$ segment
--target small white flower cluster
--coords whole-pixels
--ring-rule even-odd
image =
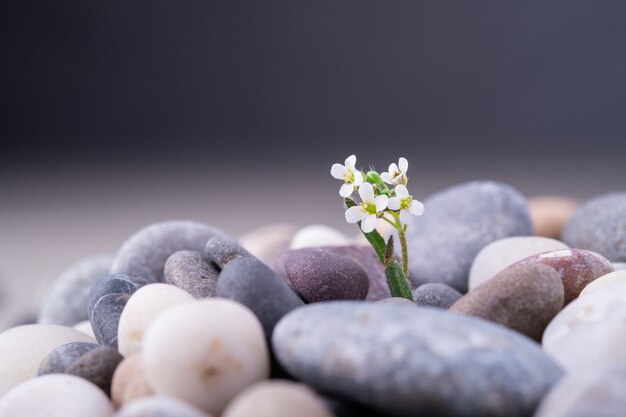
[[[361,201],[358,205],[348,208],[345,214],[346,222],[351,223],[361,222],[361,229],[366,233],[370,233],[375,229],[377,218],[382,218],[396,228],[403,228],[412,222],[414,216],[418,216],[424,213],[424,205],[410,195],[406,185],[408,181],[407,173],[408,167],[408,161],[404,158],[400,158],[398,164],[392,163],[387,172],[379,174],[373,170],[366,174],[355,168],[356,156],[351,154],[345,161],[344,165],[335,162],[331,168],[331,175],[335,178],[345,181],[338,193],[345,198],[350,197],[356,189]],[[387,184],[395,187],[390,189]]]

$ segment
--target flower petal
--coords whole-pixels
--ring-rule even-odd
[[[344,183],[341,187],[339,192],[340,196],[346,198],[350,196],[353,193],[354,189],[354,185],[351,183]]]
[[[361,228],[363,232],[368,233],[372,232],[375,228],[376,224],[376,216],[372,214],[368,214],[363,217],[361,224]]]
[[[395,163],[391,163],[393,164],[390,164],[388,172],[393,175],[394,173],[398,171],[398,167]]]
[[[354,170],[356,161],[356,156],[354,155],[350,155],[345,161],[345,167]]]
[[[392,184],[393,183],[393,179],[390,173],[388,172],[384,172],[380,174],[381,178],[384,182],[388,184]]]
[[[402,224],[406,224],[407,225],[411,224],[413,220],[413,216],[410,211],[406,209],[402,209],[400,212],[400,220]]]
[[[409,207],[409,211],[414,215],[418,216],[423,214],[424,212],[424,204],[417,200],[413,200],[410,205]]]
[[[347,172],[346,167],[338,163],[336,163],[332,165],[331,170],[331,174],[334,178],[344,180],[344,174]]]
[[[364,202],[368,202],[373,200],[374,198],[374,191],[372,185],[369,183],[363,183],[359,188],[359,197],[360,195],[362,201]]]
[[[398,166],[399,166],[399,170],[405,173],[407,172],[408,168],[408,162],[406,158],[400,156]]]
[[[374,203],[376,207],[377,212],[380,212],[386,209],[388,204],[388,197],[385,195],[380,195],[374,199]]]
[[[354,185],[359,186],[362,184],[363,184],[364,179],[362,173],[359,171],[355,171],[354,174]]]
[[[395,194],[396,196],[401,198],[401,199],[405,198],[409,196],[409,194],[408,190],[406,186],[402,184],[400,184],[395,187]]]
[[[353,206],[346,210],[345,214],[345,218],[348,223],[356,223],[361,220],[362,220],[366,213],[360,206]]]
[[[388,208],[392,210],[399,210],[401,205],[401,199],[398,197],[392,197],[388,199]]]

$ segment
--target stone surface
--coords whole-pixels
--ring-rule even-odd
[[[228,406],[221,417],[334,417],[331,411],[311,389],[302,384],[292,382],[276,381],[260,382],[249,387],[237,396]]]
[[[582,297],[589,294],[598,289],[615,284],[626,282],[626,270],[619,270],[607,274],[600,277],[591,282],[586,286],[584,288],[578,297]]]
[[[449,311],[477,317],[494,322],[519,332],[535,340],[540,341],[546,327],[549,323],[563,307],[564,297],[564,291],[560,273],[546,265],[537,264],[535,265],[514,265],[501,271],[488,281],[469,292],[450,307]]]
[[[113,417],[212,417],[205,413],[191,405],[177,399],[165,396],[151,396],[132,401],[121,409]]]
[[[89,297],[89,307],[88,314],[92,329],[99,344],[110,347],[117,348],[118,327],[121,314],[129,298],[137,290],[150,282],[138,276],[119,273],[110,275],[99,281],[92,287]]]
[[[291,374],[318,390],[371,406],[391,416],[529,416],[542,397],[562,375],[562,370],[533,341],[503,327],[478,319],[429,308],[373,303],[335,302],[305,306],[290,313],[279,322],[273,336],[274,349],[280,361]]]
[[[181,288],[189,293],[196,298],[204,298],[216,296],[216,287],[219,274],[219,269],[207,256],[195,251],[178,251],[171,255],[166,262],[164,269],[165,278],[166,282]]]
[[[95,336],[89,320],[85,320],[73,326],[73,328],[82,332],[91,337],[95,340]]]
[[[294,235],[289,245],[289,249],[296,250],[294,249],[311,248],[325,246],[339,246],[350,245],[352,242],[347,236],[333,228],[325,225],[318,225],[320,224],[306,226],[298,230]]]
[[[236,259],[244,257],[254,257],[247,250],[233,239],[221,236],[217,236],[208,241],[205,248],[205,253],[212,262],[220,268],[224,268],[228,263]]]
[[[469,274],[469,290],[476,288],[507,267],[518,261],[533,255],[551,251],[570,249],[567,245],[557,240],[549,238],[537,236],[517,236],[497,240],[487,245],[478,253],[471,266]]]
[[[561,275],[565,293],[564,306],[576,299],[584,287],[597,278],[614,271],[610,262],[601,256],[595,253],[583,250],[573,249],[566,249],[534,255],[517,262],[512,265],[529,265],[540,264],[549,266],[557,270]]]
[[[405,298],[399,297],[391,297],[383,299],[377,301],[378,303],[385,304],[402,304],[411,306],[415,306],[415,305],[412,301]]]
[[[161,283],[153,283],[142,287],[132,294],[125,306],[119,319],[118,334],[118,348],[120,353],[125,356],[128,356],[141,351],[144,334],[149,325],[163,312],[173,307],[194,301],[193,296],[184,290],[172,285]]]
[[[578,201],[564,196],[553,196],[547,195],[545,196],[536,196],[529,199],[529,209],[535,235],[551,238],[560,239],[564,225],[571,217],[580,204]]]
[[[153,392],[146,379],[143,364],[143,360],[140,354],[136,354],[126,358],[119,364],[114,373],[111,384],[111,397],[115,406],[119,408],[123,405],[133,400],[146,396],[152,395]]]
[[[146,379],[156,393],[176,397],[210,413],[219,415],[230,401],[244,388],[269,376],[269,355],[261,323],[249,309],[240,304],[230,300],[215,298],[197,301],[170,309],[159,316],[151,325],[145,335],[142,354],[144,361]]]
[[[71,328],[55,325],[39,325],[34,324],[15,327],[0,333],[0,397],[15,386],[29,379],[36,377],[40,365],[49,352],[62,345],[73,342],[95,342],[95,340],[81,332]]]
[[[290,286],[286,283],[267,266],[254,258],[241,258],[228,263],[221,272],[217,288],[217,296],[236,301],[246,306],[254,313],[261,323],[267,339],[269,340],[276,324],[283,316],[292,310],[305,304]]]
[[[40,305],[38,320],[39,324],[54,324],[71,326],[88,319],[88,302],[90,289],[100,279],[107,276],[113,260],[113,256],[108,254],[98,254],[81,260],[71,265],[58,275],[49,286]]]
[[[118,252],[111,268],[111,273],[125,273],[139,276],[153,282],[164,281],[164,268],[166,260],[174,253],[181,250],[192,250],[203,253],[207,241],[213,237],[223,235],[222,231],[207,225],[193,221],[181,220],[175,220],[152,224],[140,230],[130,237],[122,246]]]
[[[439,283],[428,283],[420,286],[413,292],[414,301],[416,305],[424,307],[432,307],[446,310],[457,301],[462,295],[459,291],[447,285]]]
[[[73,362],[67,369],[67,374],[74,375],[86,379],[98,387],[109,396],[111,392],[111,382],[115,371],[117,367],[124,358],[117,350],[107,347],[99,347],[89,351]]]
[[[516,190],[505,184],[488,181],[475,181],[457,185],[439,192],[427,198],[424,202],[426,209],[424,214],[416,218],[408,229],[407,236],[409,251],[409,264],[410,276],[414,287],[431,282],[443,283],[451,286],[463,293],[468,291],[468,276],[470,267],[475,257],[484,246],[496,240],[511,236],[532,235],[532,227],[525,198]]]
[[[76,360],[91,350],[98,347],[99,345],[95,343],[85,342],[72,342],[58,347],[51,351],[44,359],[39,366],[37,374],[39,376],[47,374],[60,373],[65,373],[68,367]]]
[[[4,395],[0,400],[0,417],[103,417],[110,417],[114,411],[109,399],[97,387],[83,379],[74,376],[61,374],[54,374],[32,379],[16,387]]]
[[[576,211],[565,227],[563,233],[563,240],[571,246],[596,252],[613,262],[626,262],[626,192],[617,192],[598,196],[588,201]]]
[[[267,225],[251,231],[242,236],[238,239],[239,243],[248,251],[264,263],[268,263],[280,254],[288,249],[292,238],[297,230],[295,225],[284,223],[276,223]]]

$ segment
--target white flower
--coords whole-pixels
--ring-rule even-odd
[[[339,193],[342,197],[347,198],[354,192],[355,187],[359,187],[363,183],[364,179],[362,173],[355,169],[356,157],[355,155],[350,155],[345,161],[345,166],[335,162],[331,168],[331,175],[337,179],[344,180],[345,182],[341,187]]]
[[[395,196],[388,199],[388,208],[392,210],[400,210],[400,219],[401,223],[406,225],[411,224],[414,215],[418,216],[424,213],[424,205],[416,199],[415,201],[411,195],[410,197],[407,187],[401,184],[395,187]]]
[[[364,183],[359,188],[359,194],[362,201],[359,205],[349,208],[345,213],[345,218],[348,223],[356,223],[361,221],[361,228],[365,233],[369,233],[373,231],[376,225],[377,215],[382,212],[387,208],[388,201],[388,197],[384,195],[379,196],[374,198],[374,191],[372,185],[369,183]]]
[[[388,184],[396,185],[401,184],[406,184],[408,180],[406,173],[408,169],[408,162],[406,158],[400,156],[399,161],[397,166],[395,163],[390,164],[388,171],[381,174],[381,179]]]

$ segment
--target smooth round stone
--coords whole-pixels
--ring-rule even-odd
[[[95,336],[89,320],[85,320],[73,326],[73,328],[82,332],[93,338],[95,341]]]
[[[616,271],[621,270],[626,270],[626,263],[616,262],[611,263]]]
[[[163,396],[149,396],[130,402],[119,410],[113,417],[212,417],[205,413],[189,404],[174,398]]]
[[[219,274],[219,269],[207,256],[195,251],[178,251],[171,255],[165,264],[164,271],[166,282],[183,289],[196,298],[204,298],[216,296],[216,287]]]
[[[626,270],[619,270],[607,274],[600,277],[589,283],[582,291],[578,297],[582,297],[591,293],[594,291],[604,287],[620,283],[626,282]]]
[[[120,353],[124,356],[128,356],[141,351],[144,334],[149,325],[163,312],[173,307],[194,301],[193,296],[182,289],[172,285],[161,283],[154,283],[139,288],[128,300],[123,310],[119,320],[118,333],[118,348]]]
[[[42,325],[33,324],[15,327],[0,333],[0,397],[15,386],[31,378],[36,377],[40,365],[49,352],[62,345],[73,342],[95,342],[93,339],[83,333],[71,328],[57,325]]]
[[[407,235],[410,277],[414,287],[427,283],[436,282],[448,285],[463,293],[468,291],[468,276],[471,265],[478,252],[489,243],[506,237],[532,235],[532,227],[525,198],[515,189],[505,184],[491,181],[475,181],[457,185],[436,193],[424,200],[426,211],[422,216],[416,217],[414,221],[408,228]],[[396,251],[400,255],[400,247],[396,244]]]
[[[119,407],[133,400],[146,396],[154,394],[146,379],[143,364],[143,360],[140,354],[136,354],[126,358],[119,364],[114,373],[111,384],[111,397],[115,406]]]
[[[566,305],[579,296],[584,287],[594,280],[613,271],[613,267],[609,261],[596,253],[588,251],[576,249],[566,249],[534,255],[517,262],[512,265],[529,265],[540,264],[549,266],[560,272],[565,294],[564,305]]]
[[[223,236],[217,236],[208,241],[205,248],[205,253],[212,262],[220,268],[224,268],[228,263],[236,259],[244,257],[254,257],[238,243],[234,240]]]
[[[305,306],[290,313],[279,322],[273,336],[274,349],[281,364],[293,375],[317,390],[375,408],[391,416],[425,415],[432,416],[530,416],[541,398],[562,375],[560,367],[529,339],[503,327],[478,319],[429,308],[407,308],[401,305],[351,302],[334,302]]]
[[[16,387],[4,395],[0,400],[0,417],[38,416],[53,417],[110,417],[114,411],[110,401],[102,391],[92,384],[75,376],[60,374],[44,376],[30,380]]]
[[[476,288],[507,267],[518,261],[533,255],[551,251],[570,249],[567,245],[557,240],[549,238],[537,236],[517,236],[497,240],[484,247],[478,254],[474,260],[470,269],[469,276],[469,290]]]
[[[137,275],[153,282],[164,281],[164,268],[166,260],[174,253],[181,250],[192,250],[203,253],[207,241],[213,237],[223,235],[222,231],[198,222],[182,220],[173,220],[152,224],[140,230],[130,237],[122,246],[118,252],[111,268],[111,273],[124,273]]]
[[[99,344],[117,349],[118,339],[118,327],[121,314],[129,298],[137,290],[150,282],[143,278],[133,275],[119,273],[108,276],[99,281],[92,287],[89,297],[89,317],[92,329]]]
[[[317,224],[319,225],[312,225],[301,228],[295,233],[288,248],[293,250],[297,249],[318,247],[323,246],[340,246],[349,245],[353,242],[349,238],[342,233],[328,226]]]
[[[292,382],[275,380],[255,384],[249,387],[237,396],[228,406],[221,417],[296,417],[335,417],[330,410],[312,390],[302,384]]]
[[[564,196],[548,196],[538,196],[530,198],[528,202],[531,219],[533,224],[534,234],[538,236],[542,236],[550,238],[560,239],[564,225],[571,217],[580,204],[578,201]]]
[[[576,211],[565,227],[563,233],[563,240],[571,246],[596,252],[613,262],[626,262],[626,192],[617,192],[598,196],[588,201]]]
[[[542,343],[545,351],[564,367],[569,372],[573,374],[583,373],[595,368],[605,365],[626,365],[626,283],[622,281],[595,290],[573,301],[567,306],[551,321],[544,333]]]
[[[549,323],[563,307],[564,297],[564,291],[560,273],[547,265],[515,265],[505,269],[485,283],[466,294],[450,307],[449,311],[477,317],[494,322],[519,332],[535,340],[540,341],[546,327]]]
[[[241,245],[254,256],[263,262],[268,263],[277,256],[288,249],[293,236],[298,229],[295,225],[284,223],[275,223],[251,231],[240,237],[238,240]]]
[[[113,260],[113,256],[108,254],[98,254],[79,261],[69,266],[51,283],[42,300],[38,318],[39,324],[54,324],[71,326],[88,319],[88,303],[90,289],[97,281],[107,276]]]
[[[292,310],[305,304],[292,288],[264,264],[253,258],[241,258],[232,261],[225,266],[220,275],[217,287],[217,296],[233,300],[247,306],[256,316],[262,324],[265,336],[269,340],[276,324],[282,317]]]
[[[346,257],[338,255],[319,249],[308,248],[291,251],[284,261],[286,277],[298,295],[307,303],[337,300],[364,300],[368,294],[369,286],[369,277],[357,263]]]
[[[76,360],[91,350],[92,350],[100,346],[96,343],[84,342],[72,342],[58,347],[51,351],[44,359],[39,366],[37,374],[39,376],[47,374],[61,373],[65,373],[68,367]]]
[[[583,374],[569,375],[561,380],[542,401],[534,417],[622,417],[626,408],[626,397],[624,393],[626,389],[626,366],[595,369]]]
[[[430,283],[419,286],[413,293],[414,301],[416,305],[424,307],[432,307],[446,310],[462,297],[461,293],[455,289],[447,285],[439,283]]]
[[[399,297],[390,297],[388,298],[379,300],[376,302],[383,304],[401,304],[413,306],[415,305],[412,301],[405,298]]]
[[[67,369],[66,373],[86,379],[101,389],[109,396],[111,392],[111,382],[115,371],[117,367],[124,358],[117,350],[107,347],[98,347],[86,353],[72,363]]]
[[[176,397],[210,413],[219,415],[230,401],[244,388],[269,376],[269,354],[261,323],[249,309],[238,303],[230,300],[215,298],[197,301],[170,309],[159,316],[152,324],[144,336],[143,355],[146,378],[156,393]]]

